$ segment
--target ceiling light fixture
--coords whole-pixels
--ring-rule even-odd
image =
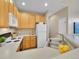
[[[13,1],[12,0],[8,0],[11,2],[9,3],[13,3]]]
[[[48,5],[48,3],[45,3],[44,6],[47,7]]]
[[[22,2],[22,5],[25,6],[27,4],[24,2]]]

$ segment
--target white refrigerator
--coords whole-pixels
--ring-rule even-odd
[[[36,25],[36,29],[37,41],[37,48],[43,48],[45,46],[46,42],[46,24],[43,24],[42,22]]]

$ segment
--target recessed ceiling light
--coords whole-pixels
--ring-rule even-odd
[[[14,1],[10,0],[10,3],[14,3],[12,2]]]
[[[25,6],[27,4],[24,2],[22,2],[22,5]]]
[[[45,3],[44,6],[47,7],[48,5],[48,3]]]

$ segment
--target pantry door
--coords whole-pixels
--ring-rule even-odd
[[[58,26],[58,32],[62,34],[66,34],[67,32],[67,21],[66,17],[59,19]]]

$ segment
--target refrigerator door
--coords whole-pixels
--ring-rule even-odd
[[[37,40],[37,47],[39,48],[43,48],[45,46],[46,40],[46,24],[37,24],[36,28]]]

